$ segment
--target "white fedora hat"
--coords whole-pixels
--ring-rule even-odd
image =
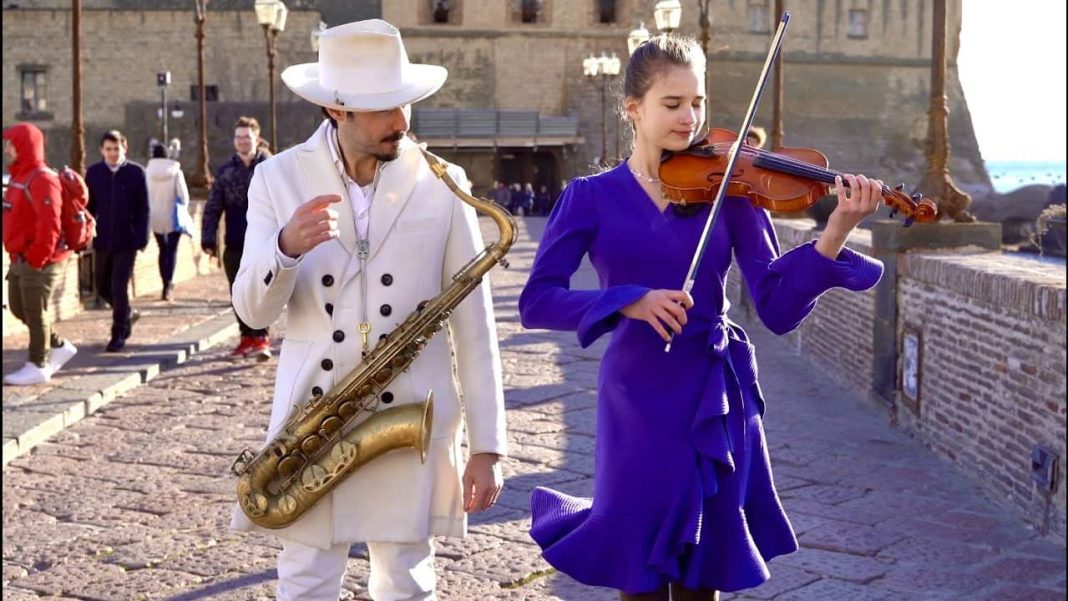
[[[318,62],[294,65],[287,68],[281,74],[282,81],[297,95],[317,105],[347,111],[371,111],[386,110],[410,104],[429,97],[443,85],[448,73],[444,67],[410,63],[398,30],[383,20],[371,19],[347,24],[325,30],[320,34]]]

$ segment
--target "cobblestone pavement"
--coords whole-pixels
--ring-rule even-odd
[[[141,314],[132,328],[132,334],[123,353],[107,353],[103,351],[110,337],[111,308],[86,310],[55,324],[59,334],[77,345],[79,353],[47,384],[3,388],[3,402],[5,406],[31,403],[33,399],[61,386],[75,378],[118,366],[130,355],[149,349],[152,342],[173,335],[227,311],[230,306],[228,284],[222,270],[176,285],[172,301],[161,301],[158,293],[132,298],[131,306]],[[20,368],[27,359],[28,333],[24,332],[3,336],[3,373],[8,374]]]
[[[131,304],[139,314],[124,352],[106,354],[104,347],[110,336],[111,310],[85,310],[57,324],[57,331],[78,346],[78,353],[48,383],[29,386],[4,386],[2,395],[3,407],[3,460],[5,465],[14,457],[24,454],[35,445],[145,381],[152,379],[161,371],[185,361],[188,356],[205,349],[236,332],[237,326],[230,309],[228,282],[221,270],[177,285],[173,301],[161,301],[158,293],[136,297]],[[26,360],[28,334],[24,331],[20,333],[5,333],[3,340],[3,373],[8,374],[20,368]]]
[[[273,597],[277,544],[271,537],[227,532],[234,487],[227,469],[240,448],[259,445],[267,419],[274,364],[234,363],[224,358],[226,344],[156,378],[12,462],[3,473],[3,599],[98,599],[243,600]],[[766,425],[779,488],[803,546],[798,553],[771,561],[772,580],[760,588],[723,598],[739,600],[1061,600],[1065,591],[1064,546],[1031,532],[1023,522],[991,502],[918,443],[888,426],[878,410],[817,374],[759,326],[749,326],[764,365],[762,383],[769,401]],[[573,494],[592,491],[596,372],[600,348],[580,350],[571,334],[521,330],[515,306],[543,221],[530,219],[511,255],[512,268],[493,273],[509,413],[511,456],[505,461],[506,491],[495,509],[473,519],[468,539],[438,541],[439,599],[450,601],[485,599],[595,601],[617,599],[613,591],[584,587],[550,569],[529,538],[528,492],[536,485],[550,485]],[[368,565],[363,547],[355,546],[351,554],[344,598],[364,599]],[[588,269],[577,285],[593,284]]]

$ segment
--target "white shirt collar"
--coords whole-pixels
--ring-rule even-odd
[[[338,146],[337,132],[337,128],[329,123],[327,130],[328,145],[330,150],[332,160],[340,175],[345,184],[356,183],[348,174]],[[383,165],[383,161],[378,161],[376,167],[374,178],[371,184],[360,187],[365,189],[376,186]]]

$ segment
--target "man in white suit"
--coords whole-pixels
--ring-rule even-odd
[[[398,31],[383,20],[367,20],[329,29],[321,34],[318,62],[290,67],[282,73],[283,82],[299,96],[322,107],[327,118],[309,140],[262,163],[249,186],[248,224],[241,266],[233,287],[234,310],[250,327],[268,327],[287,309],[286,335],[279,360],[268,439],[276,437],[294,405],[327,391],[361,363],[362,354],[414,312],[419,301],[437,296],[464,265],[484,247],[474,210],[451,193],[431,172],[418,146],[407,138],[411,104],[432,95],[444,82],[448,73],[440,66],[410,64]],[[367,542],[370,558],[369,592],[374,601],[434,600],[433,535],[464,536],[467,514],[493,506],[504,482],[497,462],[506,451],[501,370],[488,283],[484,281],[451,315],[446,329],[433,338],[408,370],[391,382],[378,398],[383,407],[423,402],[428,389],[434,392],[433,428],[425,465],[413,450],[391,451],[355,471],[292,525],[274,532],[284,543],[278,560],[279,600],[337,600],[351,543]],[[470,188],[463,170],[451,165],[448,173],[461,185]],[[466,425],[469,458],[465,463],[460,440],[461,424]],[[238,509],[233,528],[256,528]]]

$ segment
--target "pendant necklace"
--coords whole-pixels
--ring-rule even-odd
[[[660,179],[647,176],[636,170],[628,164],[628,168],[633,175],[638,178],[652,184],[660,184]]]

